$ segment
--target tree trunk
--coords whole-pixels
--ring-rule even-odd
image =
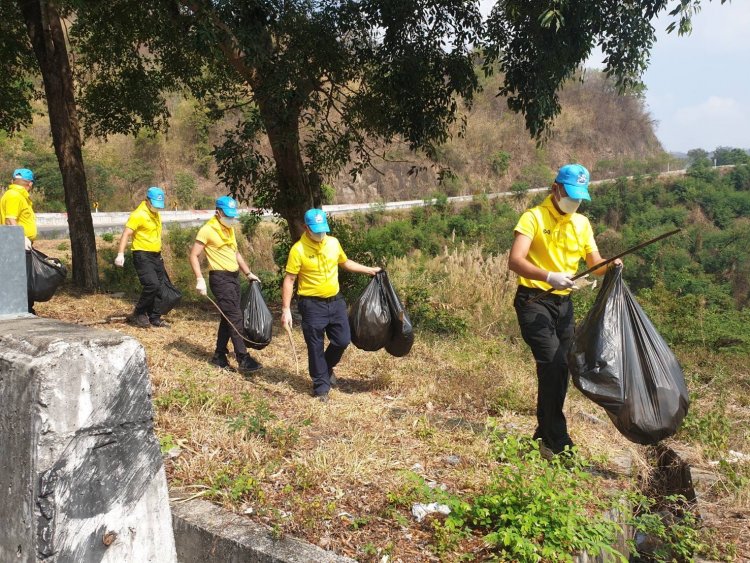
[[[279,111],[276,106],[277,102],[258,99],[258,105],[268,136],[277,172],[278,190],[274,208],[287,222],[292,240],[297,241],[304,231],[305,227],[303,215],[310,207],[320,207],[322,203],[320,182],[312,182],[305,169],[300,150],[300,142],[298,112],[286,110]]]
[[[82,145],[75,102],[73,78],[69,62],[65,39],[59,14],[51,0],[18,0],[18,5],[25,19],[30,40],[42,74],[54,146],[63,180],[72,254],[72,271],[74,284],[85,290],[94,290],[98,285],[98,275],[95,239],[81,149]]]

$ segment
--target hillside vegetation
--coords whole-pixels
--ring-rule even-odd
[[[195,294],[185,255],[195,230],[173,229],[167,234],[165,253],[171,276],[186,293],[186,302],[171,315],[172,329],[143,332],[123,325],[109,325],[140,338],[146,348],[154,387],[157,429],[166,456],[170,487],[208,498],[270,525],[275,535],[290,533],[362,561],[503,560],[564,560],[580,548],[595,552],[609,545],[617,528],[597,516],[626,497],[636,509],[626,520],[663,541],[655,560],[690,560],[693,553],[712,559],[742,560],[748,552],[750,463],[730,451],[750,453],[750,373],[747,362],[750,345],[747,274],[750,263],[750,167],[744,165],[723,176],[700,162],[684,177],[662,182],[646,177],[596,186],[582,211],[590,216],[605,256],[678,226],[683,233],[625,259],[625,278],[641,304],[682,362],[692,401],[689,414],[671,445],[679,447],[690,463],[719,477],[703,497],[701,521],[688,514],[666,527],[655,514],[665,501],[642,496],[652,461],[648,448],[632,445],[615,431],[601,409],[571,389],[566,409],[579,457],[569,465],[545,462],[527,438],[534,429],[535,372],[531,355],[520,338],[511,302],[517,281],[506,265],[513,226],[529,202],[521,191],[509,200],[488,200],[478,195],[471,204],[455,209],[441,196],[434,206],[391,215],[376,207],[366,214],[333,219],[333,231],[354,260],[386,265],[415,325],[418,339],[410,355],[401,359],[350,348],[336,372],[341,383],[326,406],[311,399],[302,336],[296,326],[293,339],[301,360],[297,365],[288,340],[278,324],[271,345],[257,354],[266,368],[249,379],[208,366],[218,315]],[[37,308],[42,315],[78,322],[91,322],[127,312],[138,289],[129,257],[124,271],[110,267],[114,250],[112,238],[100,242],[101,267],[110,293],[83,297],[68,292]],[[278,318],[279,269],[290,243],[283,225],[265,223],[247,226],[242,248],[264,280],[264,292]],[[441,502],[451,507],[451,515],[416,522],[409,511],[414,502]],[[587,312],[597,292],[586,289],[575,296],[578,318]],[[348,275],[341,278],[350,301],[367,279]],[[46,250],[65,259],[66,244],[48,240]]]
[[[523,118],[509,111],[503,98],[495,96],[500,77],[485,79],[483,92],[478,95],[472,108],[465,111],[465,131],[455,130],[452,141],[439,148],[436,164],[397,145],[379,148],[382,157],[374,168],[353,179],[345,170],[335,178],[326,179],[330,203],[363,202],[419,198],[439,191],[452,195],[504,191],[514,184],[534,187],[547,184],[555,169],[565,162],[578,161],[589,167],[595,177],[665,170],[667,158],[656,139],[641,97],[618,95],[610,82],[599,72],[586,71],[583,81],[568,81],[561,95],[563,110],[546,145],[538,149],[523,127]],[[91,202],[97,202],[101,211],[128,210],[139,200],[145,187],[156,184],[166,187],[170,204],[182,209],[211,207],[212,198],[227,191],[218,183],[212,153],[214,145],[220,144],[223,132],[237,120],[231,117],[218,124],[211,123],[204,108],[190,98],[170,98],[171,126],[167,133],[152,134],[143,129],[137,137],[111,136],[106,142],[92,137],[85,142],[84,157]],[[0,132],[0,170],[9,173],[18,166],[31,167],[38,175],[35,207],[40,211],[63,211],[63,187],[52,147],[48,122],[41,105],[33,125],[12,137]],[[446,166],[452,173],[439,174]]]

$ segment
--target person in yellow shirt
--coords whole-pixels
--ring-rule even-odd
[[[520,276],[514,304],[523,339],[529,346],[535,359],[538,383],[537,410],[537,427],[533,437],[557,455],[575,446],[569,435],[563,409],[569,378],[567,355],[574,333],[574,313],[570,293],[577,287],[572,279],[583,259],[590,269],[603,260],[597,247],[589,220],[576,211],[583,200],[590,200],[588,189],[590,178],[588,170],[579,164],[569,164],[560,168],[551,189],[551,193],[541,204],[526,211],[519,220],[514,230],[514,238],[509,257],[509,268]],[[550,289],[554,291],[534,302],[528,300]],[[604,273],[606,267],[593,272],[598,275]],[[614,264],[622,265],[618,259]]]
[[[33,171],[23,168],[14,170],[12,177],[12,182],[0,200],[0,225],[18,226],[23,227],[27,266],[31,259],[32,243],[37,235],[36,219],[30,195],[35,179]],[[35,314],[33,300],[28,299],[28,312]]]
[[[197,281],[196,290],[202,295],[207,296],[206,283],[201,271],[200,256],[205,252],[209,267],[209,286],[216,299],[216,303],[222,313],[219,325],[214,356],[208,362],[223,369],[229,368],[228,353],[228,343],[231,338],[239,370],[244,373],[250,373],[261,369],[262,365],[249,354],[241,333],[243,325],[243,314],[241,308],[241,290],[239,279],[240,270],[249,280],[260,281],[251,271],[238,250],[234,228],[238,221],[238,204],[231,196],[222,196],[216,200],[216,211],[214,216],[202,226],[197,235],[189,256],[189,260]]]
[[[157,327],[168,328],[169,324],[161,318],[162,313],[155,304],[165,276],[165,268],[161,253],[162,245],[162,224],[159,210],[165,207],[165,193],[160,187],[149,187],[146,193],[146,197],[130,215],[119,241],[118,252],[114,262],[116,267],[123,267],[125,262],[124,252],[129,238],[133,237],[132,249],[133,263],[142,286],[142,292],[132,314],[127,317],[127,322],[137,327],[144,328]]]
[[[281,325],[292,327],[291,304],[295,280],[298,285],[298,309],[302,319],[301,324],[308,352],[308,365],[313,384],[313,394],[323,402],[327,402],[330,388],[337,385],[334,370],[351,340],[346,304],[339,290],[338,266],[348,271],[373,276],[381,269],[377,267],[367,267],[348,259],[338,240],[326,234],[330,232],[325,211],[313,208],[304,214],[305,230],[301,237],[291,248],[286,265],[286,274],[282,284],[282,306]],[[324,351],[324,336],[328,336],[329,344]]]

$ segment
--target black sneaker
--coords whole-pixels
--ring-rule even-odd
[[[329,393],[326,392],[326,393],[315,395],[315,398],[319,401],[323,403],[328,403],[329,401]]]
[[[171,327],[170,323],[167,322],[160,318],[155,318],[150,320],[150,322],[151,326],[159,328],[169,328]]]
[[[132,325],[139,328],[150,328],[151,326],[150,320],[146,314],[137,314],[134,312],[126,317],[126,322]]]
[[[334,388],[338,387],[338,383],[333,369],[330,369],[329,372],[330,386]]]
[[[238,362],[238,367],[241,372],[246,373],[251,373],[262,369],[262,365],[258,362],[251,356],[249,354],[240,358]]]
[[[216,352],[208,362],[213,365],[222,369],[225,369],[229,367],[229,363],[227,357],[225,353]]]

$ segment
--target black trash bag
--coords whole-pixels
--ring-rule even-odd
[[[247,345],[254,349],[259,350],[263,349],[271,342],[272,336],[272,327],[273,317],[262,295],[260,282],[252,280],[248,290],[243,297],[242,301],[243,319],[243,328],[245,335]]]
[[[181,300],[182,294],[178,288],[172,283],[166,271],[165,270],[160,289],[160,290],[154,302],[154,310],[160,314],[165,315],[177,306]]]
[[[412,325],[404,307],[389,279],[387,273],[383,270],[383,285],[387,300],[391,317],[391,339],[385,346],[385,350],[390,354],[397,357],[402,357],[408,354],[411,349],[414,342],[414,335]]]
[[[638,444],[653,445],[676,432],[688,411],[689,397],[682,370],[676,358],[639,305],[622,279],[622,266],[608,271],[592,309],[576,331],[573,344],[568,355],[569,368],[575,385],[588,398],[603,407],[618,430],[628,439]]]
[[[383,284],[385,273],[381,271],[373,277],[359,298],[351,306],[349,312],[349,320],[352,342],[356,347],[366,351],[376,351],[384,347],[390,342],[392,329],[391,324],[391,315]]]
[[[32,248],[27,254],[26,266],[27,270],[27,286],[28,296],[31,301],[38,302],[44,302],[50,300],[67,275],[67,269],[58,259],[49,257],[36,249]]]

